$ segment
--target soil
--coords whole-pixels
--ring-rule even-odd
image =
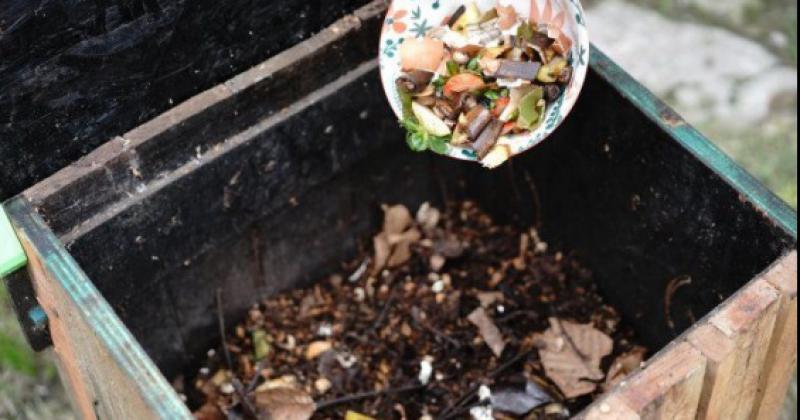
[[[479,398],[481,384],[489,391],[516,390],[518,398],[532,385],[542,399],[524,415],[493,411],[494,418],[559,419],[578,412],[602,392],[602,385],[585,395],[569,399],[564,396],[575,392],[559,388],[539,358],[540,351],[548,346],[543,333],[556,322],[580,324],[613,340],[613,350],[598,366],[605,374],[618,356],[639,350],[632,329],[625,325],[617,311],[602,301],[590,274],[570,253],[549,250],[536,231],[497,225],[470,201],[451,205],[445,214],[426,206],[413,221],[404,207],[386,208],[385,229],[374,237],[375,250],[348,264],[345,272],[334,274],[310,288],[290,291],[257,303],[225,339],[226,348],[213,352],[193,383],[201,396],[199,418],[269,418],[268,411],[277,412],[258,395],[272,389],[289,387],[312,399],[313,419],[342,419],[349,410],[379,419],[468,418],[472,407],[495,404]],[[492,325],[478,327],[472,312],[481,307],[500,335],[486,334]]]

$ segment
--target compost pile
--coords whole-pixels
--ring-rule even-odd
[[[414,216],[405,206],[384,207],[384,229],[373,238],[371,250],[363,258],[345,266],[347,270],[306,289],[290,291],[258,303],[224,340],[223,350],[209,353],[208,365],[200,369],[194,384],[204,401],[195,414],[202,419],[247,418],[270,419],[443,419],[447,418],[502,419],[562,419],[574,413],[639,365],[646,350],[634,344],[632,330],[624,326],[617,311],[602,302],[589,273],[572,256],[550,251],[534,229],[523,232],[509,226],[498,226],[472,202],[463,202],[443,213],[425,203]]]

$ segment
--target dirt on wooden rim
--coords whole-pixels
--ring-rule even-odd
[[[623,323],[618,311],[604,303],[597,291],[590,272],[568,253],[550,250],[535,231],[497,225],[471,201],[449,205],[446,213],[425,204],[414,214],[402,206],[384,206],[385,224],[372,240],[373,249],[313,287],[286,292],[256,303],[243,321],[226,329],[225,345],[209,353],[209,359],[185,392],[195,402],[196,416],[203,419],[247,418],[270,419],[472,419],[562,419],[576,413],[639,364],[647,351],[637,345],[633,331]]]

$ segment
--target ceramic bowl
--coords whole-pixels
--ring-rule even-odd
[[[555,130],[571,111],[583,86],[588,67],[590,45],[584,17],[584,12],[579,0],[474,0],[482,12],[498,5],[512,5],[520,16],[526,16],[537,23],[546,23],[551,27],[558,28],[572,43],[567,57],[574,70],[572,79],[559,99],[548,105],[543,123],[535,130],[527,133],[502,137],[498,143],[507,145],[511,156],[521,153],[539,144]],[[448,21],[451,14],[470,0],[394,0],[389,9],[383,25],[380,47],[379,63],[383,87],[391,106],[398,118],[402,118],[402,104],[394,81],[401,75],[399,47],[405,39],[413,37],[422,37],[432,28]],[[469,148],[448,145],[446,155],[453,158],[474,161],[478,161],[475,152]]]

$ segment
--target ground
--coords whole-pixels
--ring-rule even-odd
[[[663,98],[691,123],[794,207],[797,203],[797,5],[793,0],[643,0],[638,1],[610,0],[585,0],[591,40],[655,93]],[[0,419],[73,419],[48,354],[36,355],[28,351],[8,304],[4,289],[0,286]],[[796,419],[796,379],[784,419]]]

